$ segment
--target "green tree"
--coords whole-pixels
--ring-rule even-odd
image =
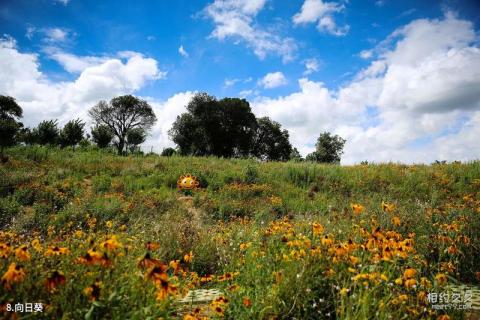
[[[104,148],[108,147],[111,142],[112,141],[114,136],[108,126],[104,125],[97,125],[91,130],[92,140],[96,143],[98,147],[103,149]]]
[[[60,132],[59,137],[60,144],[62,147],[71,146],[74,148],[84,137],[84,131],[85,123],[79,119],[75,119],[68,122],[67,123]]]
[[[186,107],[187,113],[178,116],[171,129],[169,134],[173,141],[178,145],[179,151],[182,155],[212,155],[222,157],[239,157],[251,155],[257,125],[256,118],[252,112],[249,104],[245,99],[231,98],[226,98],[219,100],[205,93],[200,93],[195,95]]]
[[[280,124],[267,117],[262,117],[257,120],[258,126],[256,134],[253,154],[262,160],[277,161],[286,161],[290,159],[290,155],[292,151],[292,146],[289,141],[289,134],[287,130],[282,130]]]
[[[40,122],[36,128],[32,132],[35,136],[35,141],[41,145],[55,145],[58,143],[59,137],[58,120],[45,120]]]
[[[169,157],[175,155],[177,153],[175,149],[170,147],[166,147],[168,148],[164,148],[161,153],[161,156]]]
[[[24,125],[18,120],[23,116],[23,111],[21,107],[17,104],[14,98],[7,96],[0,95],[0,155],[3,161],[4,157],[4,148],[16,144],[16,137],[19,131]]]
[[[133,153],[140,148],[138,146],[144,142],[147,136],[145,132],[142,128],[136,128],[129,130],[127,133],[126,139],[128,148],[131,151],[129,152]]]
[[[337,135],[333,135],[329,132],[322,132],[317,140],[316,146],[316,150],[308,155],[307,154],[306,160],[324,163],[339,163],[341,159],[341,155],[343,154],[343,150],[346,140]]]
[[[139,128],[147,132],[157,120],[153,110],[147,102],[131,95],[126,95],[111,99],[110,102],[101,101],[90,110],[89,114],[93,120],[97,125],[103,125],[107,126],[116,138],[115,144],[117,148],[118,154],[124,154],[127,141],[126,140],[127,134],[130,130]]]

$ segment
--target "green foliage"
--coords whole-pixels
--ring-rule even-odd
[[[11,223],[12,219],[13,218],[19,213],[21,205],[16,201],[15,197],[9,197],[5,197],[0,198],[0,229],[4,229]]]
[[[68,122],[59,133],[59,140],[62,147],[70,146],[75,147],[84,137],[84,131],[85,123],[79,119],[75,119]]]
[[[323,163],[339,163],[343,152],[343,148],[345,144],[346,140],[337,135],[333,135],[329,132],[325,132],[320,134],[316,144],[316,150],[308,155],[307,154],[306,161],[313,161]]]
[[[177,117],[169,134],[172,139],[179,147],[179,152],[183,155],[196,155],[200,156],[211,155],[222,157],[241,157],[248,156],[251,152],[257,125],[255,117],[251,110],[249,103],[245,99],[231,98],[226,98],[219,100],[205,93],[200,93],[195,95],[186,107],[188,112]]]
[[[37,127],[33,131],[33,135],[34,133],[36,143],[43,145],[55,145],[59,142],[59,137],[58,120],[45,120],[40,122]]]
[[[10,146],[14,145],[17,141],[16,136],[19,131],[24,125],[17,121],[22,117],[23,110],[16,102],[14,98],[8,96],[0,95],[0,156],[3,162],[3,154],[4,148]]]
[[[175,155],[177,153],[175,149],[170,147],[166,147],[168,148],[164,148],[161,153],[161,156],[169,157]]]
[[[135,128],[128,131],[126,137],[127,146],[131,153],[134,153],[138,148],[138,146],[144,142],[146,138],[146,132],[141,128]]]
[[[97,125],[91,130],[92,140],[96,143],[99,148],[105,148],[109,146],[114,136],[112,132],[107,125]]]
[[[281,130],[281,125],[267,117],[264,117],[257,119],[258,126],[255,139],[253,155],[263,160],[274,161],[288,161],[292,152],[292,147],[289,141],[289,134],[287,130]]]
[[[140,129],[147,133],[157,120],[154,112],[150,105],[144,100],[138,98],[131,95],[125,95],[111,99],[109,103],[105,101],[101,101],[88,112],[90,116],[97,126],[104,125],[108,127],[117,140],[115,144],[117,148],[118,154],[123,154],[127,145],[127,135],[130,130],[136,129]]]

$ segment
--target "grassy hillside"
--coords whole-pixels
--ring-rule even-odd
[[[478,283],[480,276],[480,163],[437,165],[364,165],[343,167],[305,163],[258,163],[252,160],[228,160],[213,158],[174,157],[122,157],[94,151],[60,151],[32,147],[9,149],[10,161],[0,167],[0,272],[1,277],[0,304],[20,302],[41,302],[47,307],[42,314],[45,318],[107,318],[122,319],[223,317],[237,319],[404,319],[423,318],[462,319],[462,310],[433,310],[427,299],[428,292],[443,292],[450,283]],[[179,301],[190,289],[218,289],[222,296],[210,303],[201,304],[199,309]],[[200,181],[200,189],[193,191],[193,198],[186,197],[177,190],[177,179],[184,174],[196,175]]]

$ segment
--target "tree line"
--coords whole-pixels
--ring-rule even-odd
[[[267,117],[258,118],[253,114],[248,100],[236,98],[227,98],[219,99],[205,93],[195,94],[185,108],[188,111],[178,116],[169,131],[169,135],[177,148],[165,148],[162,152],[163,157],[175,154],[200,156],[235,157],[253,157],[267,161],[303,160],[297,149],[292,146],[289,139],[289,132],[278,123]],[[116,97],[107,102],[102,100],[88,111],[94,125],[88,134],[85,129],[86,123],[79,119],[70,120],[60,129],[57,120],[44,120],[33,128],[26,128],[21,121],[23,110],[12,97],[0,95],[0,143],[2,160],[4,148],[17,144],[31,145],[36,144],[75,148],[78,144],[84,146],[94,143],[100,148],[115,147],[118,154],[123,155],[140,151],[139,147],[146,139],[150,130],[157,120],[156,116],[152,108],[146,101],[131,95],[127,95]],[[338,163],[343,152],[345,140],[339,136],[323,131],[317,140],[315,151],[306,156],[306,160],[327,163]]]

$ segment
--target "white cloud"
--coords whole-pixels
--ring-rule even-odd
[[[283,38],[272,32],[266,30],[255,23],[255,17],[264,7],[266,0],[216,0],[204,9],[206,16],[212,19],[215,25],[214,29],[210,36],[222,41],[228,38],[243,41],[248,47],[252,48],[254,52],[260,59],[264,59],[267,55],[271,54],[280,55],[285,63],[292,60],[297,47],[293,38]]]
[[[62,123],[74,117],[80,117],[88,120],[87,111],[101,99],[109,99],[118,95],[132,93],[138,90],[148,82],[164,76],[166,74],[159,70],[157,60],[145,57],[139,53],[130,53],[128,58],[111,58],[88,65],[82,64],[82,57],[69,56],[58,59],[63,61],[64,67],[77,72],[81,72],[74,81],[66,82],[53,82],[40,71],[40,65],[36,54],[20,52],[12,38],[0,39],[0,94],[14,96],[24,110],[24,123],[28,126],[36,125],[40,120],[56,118]]]
[[[190,57],[189,56],[188,52],[184,49],[183,45],[181,45],[178,50],[179,54],[183,57],[186,58]]]
[[[334,14],[342,11],[345,9],[345,5],[334,2],[325,2],[321,0],[304,0],[304,2],[299,13],[295,14],[292,19],[295,25],[299,25],[300,24],[317,23],[317,28],[320,32],[324,32],[338,36],[343,36],[347,34],[349,30],[349,26],[345,25],[341,27],[337,25],[333,17]]]
[[[230,87],[234,85],[238,82],[242,80],[238,79],[228,79],[228,78],[224,80],[224,87]]]
[[[25,36],[30,40],[32,39],[36,30],[36,28],[32,26],[31,26],[27,27],[27,28]]]
[[[272,72],[274,73],[269,73],[267,74],[261,79],[258,82],[259,85],[267,89],[275,88],[283,85],[287,84],[287,80],[282,72]]]
[[[157,122],[152,128],[151,133],[143,145],[143,150],[149,152],[153,147],[153,151],[159,153],[166,147],[174,147],[174,143],[169,138],[168,132],[171,128],[173,123],[176,119],[177,116],[186,111],[185,107],[194,95],[194,92],[187,91],[176,94],[165,101],[158,101],[154,99],[147,99],[147,100],[157,115]]]
[[[319,70],[320,65],[317,59],[313,58],[309,59],[306,59],[304,62],[306,70],[305,70],[303,74],[306,75],[308,75]]]
[[[68,30],[63,28],[55,27],[53,28],[46,28],[42,29],[43,32],[45,36],[44,41],[53,43],[58,42],[66,42],[71,34],[72,33]]]
[[[257,98],[253,104],[255,113],[272,117],[288,129],[293,143],[304,154],[313,151],[312,145],[321,131],[326,130],[339,134],[347,139],[342,163],[352,163],[364,160],[375,161],[430,162],[436,160],[465,160],[478,158],[480,153],[478,141],[480,122],[480,50],[474,43],[477,38],[472,23],[457,18],[448,12],[443,19],[416,20],[392,33],[373,53],[376,57],[368,67],[358,73],[351,82],[335,90],[329,90],[321,83],[303,79],[299,81],[300,91],[277,99]]]
[[[371,58],[373,55],[373,51],[371,50],[362,50],[359,55],[362,59],[366,59],[366,60]]]

